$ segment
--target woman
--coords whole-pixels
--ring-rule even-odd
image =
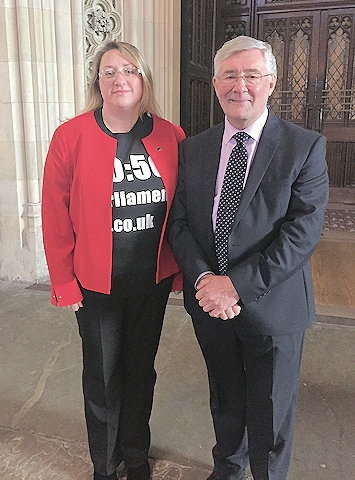
[[[124,460],[129,480],[147,480],[150,476],[148,453],[150,442],[149,422],[156,376],[154,365],[167,300],[171,290],[181,290],[178,268],[164,235],[167,220],[177,181],[178,144],[185,136],[181,128],[161,118],[154,95],[151,73],[140,52],[132,45],[122,42],[110,42],[99,51],[94,59],[85,112],[64,123],[55,131],[46,160],[43,184],[43,236],[52,289],[52,303],[76,312],[83,349],[83,387],[89,446],[94,468],[94,480],[116,479],[116,469]]]

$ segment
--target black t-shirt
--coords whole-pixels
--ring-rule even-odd
[[[166,211],[166,192],[159,173],[141,140],[152,132],[153,124],[153,118],[145,113],[127,133],[111,133],[103,123],[101,109],[97,109],[94,114],[99,125],[105,133],[117,139],[116,155],[114,163],[112,203],[113,261],[112,269],[113,283],[123,296],[132,295],[138,292],[146,291],[155,284],[155,278],[158,246]]]

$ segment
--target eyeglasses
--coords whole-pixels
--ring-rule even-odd
[[[141,75],[141,71],[138,68],[134,67],[128,67],[120,70],[117,70],[112,68],[108,68],[101,71],[98,75],[99,78],[106,82],[114,81],[119,73],[124,79],[128,80],[138,76]]]
[[[257,73],[248,73],[243,75],[239,75],[239,76],[234,73],[225,73],[217,77],[219,81],[222,85],[229,87],[229,86],[232,87],[238,80],[240,78],[244,81],[245,85],[250,86],[256,85],[261,79],[261,78],[272,75],[273,74],[264,74],[264,75]]]

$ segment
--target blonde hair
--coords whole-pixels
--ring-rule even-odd
[[[143,56],[135,46],[125,42],[110,41],[97,51],[92,63],[90,80],[88,86],[86,104],[82,113],[86,112],[93,111],[102,106],[103,100],[100,89],[98,76],[103,55],[110,50],[117,50],[141,72],[143,84],[143,92],[140,104],[139,113],[140,116],[146,113],[155,114],[160,116],[160,109],[156,100],[154,92],[152,74]]]

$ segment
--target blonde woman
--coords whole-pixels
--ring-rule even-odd
[[[59,126],[52,139],[46,160],[43,185],[43,236],[52,289],[52,303],[76,313],[83,350],[83,387],[89,446],[94,468],[94,480],[117,479],[116,469],[124,460],[129,480],[147,480],[150,476],[148,453],[150,442],[149,426],[156,375],[154,365],[167,299],[171,290],[181,290],[179,269],[164,236],[168,214],[176,187],[178,155],[178,144],[185,136],[181,128],[161,118],[154,95],[151,72],[139,51],[132,45],[122,42],[110,42],[99,51],[94,59],[85,112]]]

